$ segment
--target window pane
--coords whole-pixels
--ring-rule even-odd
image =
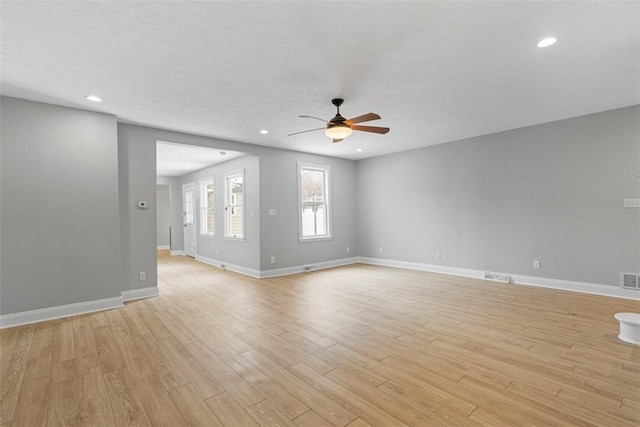
[[[308,166],[298,163],[299,177],[299,195],[300,211],[299,215],[300,227],[300,239],[330,237],[329,212],[330,212],[328,187],[329,183],[329,167],[309,165]]]
[[[226,237],[244,238],[244,194],[243,175],[236,175],[227,177],[227,197],[226,220]]]
[[[214,233],[214,187],[213,183],[208,183],[204,185],[203,210],[203,233],[213,235]]]
[[[327,222],[326,213],[326,207],[324,203],[304,203],[303,205],[301,217],[303,237],[321,236],[327,234],[326,226]]]
[[[193,212],[194,206],[194,202],[193,198],[194,194],[193,191],[189,191],[185,193],[185,223],[188,224],[192,224],[194,221],[194,216]]]
[[[235,206],[232,211],[230,225],[230,233],[232,237],[243,237],[243,206]]]
[[[320,170],[301,169],[301,194],[303,202],[310,201],[325,201],[324,196],[325,193],[324,188],[325,181],[324,176],[324,171]]]

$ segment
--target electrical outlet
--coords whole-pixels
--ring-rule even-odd
[[[379,248],[379,253],[382,254],[383,254],[383,248]]]
[[[139,272],[139,280],[142,281],[146,280],[146,272]]]
[[[535,269],[539,269],[541,268],[541,264],[539,260],[534,260],[533,263],[533,268]]]
[[[348,245],[346,248],[346,253],[350,253],[350,248]]]
[[[275,256],[271,256],[270,260],[271,264],[275,264],[276,260],[276,257]]]
[[[441,252],[436,252],[435,256],[436,260],[440,260],[441,258]]]

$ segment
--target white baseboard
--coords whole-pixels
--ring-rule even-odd
[[[255,278],[260,278],[260,271],[241,266],[210,258],[196,255],[195,259],[198,261],[220,268],[221,268],[235,272]],[[224,267],[221,266],[224,265]]]
[[[0,329],[39,322],[94,312],[121,307],[123,307],[122,296],[71,304],[10,314],[0,315]]]
[[[170,246],[168,245],[159,245],[158,247],[157,245],[157,250],[169,250],[170,248]]]
[[[308,264],[290,267],[260,271],[214,259],[197,255],[196,254],[195,260],[220,268],[224,264],[224,269],[232,271],[255,278],[268,278],[301,273],[305,272],[305,267],[310,266],[312,267],[311,271],[353,264],[359,262],[359,258],[355,257]]]
[[[558,279],[553,279],[520,275],[512,275],[513,282],[520,285],[525,285],[541,287],[562,290],[578,292],[627,299],[636,300],[640,301],[640,291],[625,289],[616,286],[570,281]]]
[[[304,267],[312,267],[307,271],[312,271],[329,268],[347,265],[356,263],[361,261],[358,257],[350,257],[352,258],[347,258],[328,261],[295,266],[261,271],[259,277],[262,278],[267,278],[276,277],[300,273],[306,272]]]
[[[146,288],[130,290],[121,292],[121,296],[103,299],[40,309],[3,315],[0,315],[0,329],[45,321],[95,312],[122,307],[123,307],[123,301],[128,301],[150,297],[159,296],[159,292],[157,287],[148,287]]]
[[[184,250],[171,250],[170,253],[171,256],[184,256],[185,254]]]
[[[158,287],[148,287],[139,289],[135,289],[121,292],[123,302],[124,301],[128,301],[146,298],[159,296],[159,291]]]
[[[462,268],[438,265],[425,264],[419,263],[385,259],[365,257],[359,257],[357,261],[366,264],[392,267],[431,272],[473,278],[483,278],[484,271]]]
[[[512,280],[511,284],[541,287],[559,290],[578,292],[613,297],[635,300],[640,300],[640,291],[629,290],[614,286],[547,278],[513,274],[502,272],[510,275]],[[374,265],[394,267],[439,273],[473,278],[482,279],[485,271],[454,267],[409,262],[366,257],[360,257],[358,262]]]

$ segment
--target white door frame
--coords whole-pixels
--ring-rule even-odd
[[[183,184],[182,188],[183,228],[184,232],[183,236],[184,248],[184,254],[188,256],[195,257],[196,255],[196,217],[196,202],[195,183],[191,183]],[[191,203],[191,212],[188,218],[187,213],[187,192],[191,192],[192,196]],[[190,240],[191,237],[192,245],[188,244]],[[190,220],[190,222],[186,221]]]

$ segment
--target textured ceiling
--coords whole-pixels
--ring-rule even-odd
[[[638,1],[565,2],[532,1],[468,2],[238,2],[31,2],[1,1],[1,94],[114,114],[119,120],[244,142],[356,159],[633,105],[640,103],[640,10]],[[341,111],[346,118],[376,111],[383,119],[369,124],[392,128],[386,136],[357,132],[340,144],[333,144],[320,131],[290,137],[286,134],[316,127],[320,122],[296,117],[303,113],[330,119],[336,111],[329,101],[338,95],[346,99]],[[543,50],[535,44],[548,34],[558,37],[558,44]],[[94,93],[104,98],[101,104],[92,104],[83,97]],[[270,131],[268,135],[258,133],[263,127]]]
[[[220,150],[209,148],[162,141],[156,142],[156,172],[158,176],[164,176],[177,177],[246,155],[246,153],[228,150]]]

